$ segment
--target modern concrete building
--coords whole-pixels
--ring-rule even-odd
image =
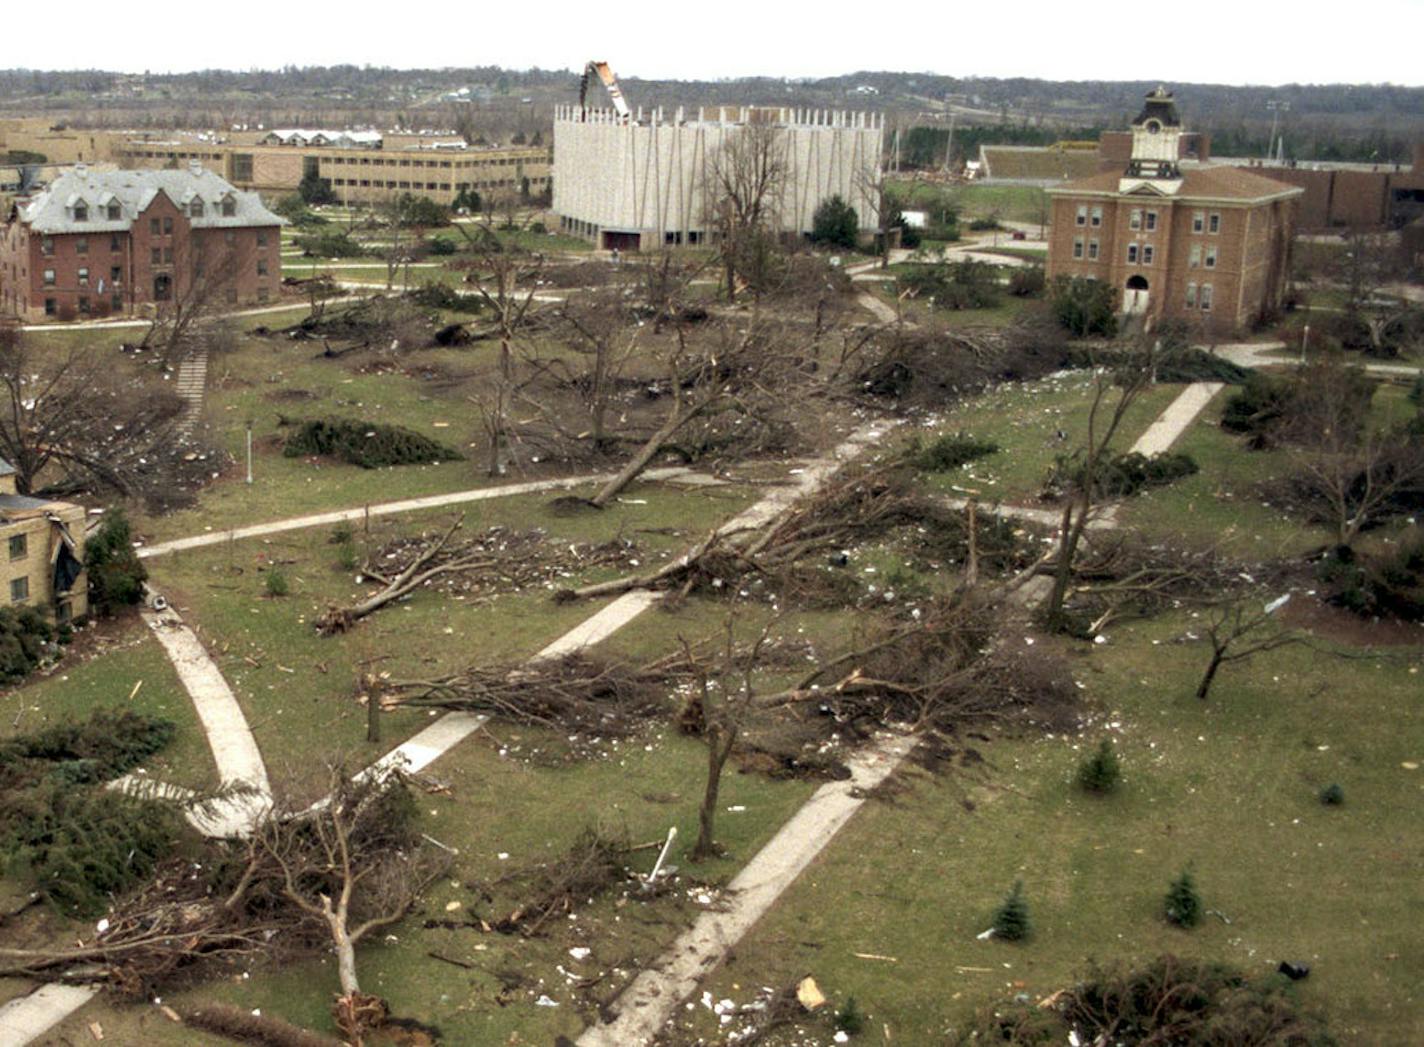
[[[62,622],[87,614],[87,575],[84,568],[85,509],[77,504],[17,495],[13,467],[0,458],[0,549],[0,599],[11,606],[32,606]]]
[[[714,194],[708,191],[718,156],[740,135],[770,134],[786,171],[772,204],[773,224],[785,233],[810,234],[815,208],[835,194],[855,208],[863,231],[877,227],[875,184],[879,181],[884,119],[879,114],[733,106],[704,107],[693,117],[680,109],[670,115],[660,109],[623,116],[613,109],[557,108],[554,123],[554,151],[557,166],[552,203],[562,231],[590,239],[602,248],[638,249],[666,245],[699,243],[709,235]]]
[[[213,295],[215,303],[242,304],[276,299],[280,283],[280,229],[285,221],[265,208],[256,193],[242,192],[195,162],[185,169],[156,171],[95,171],[82,164],[74,165],[37,195],[13,204],[0,229],[0,312],[25,319],[70,319],[164,308],[175,302],[192,302],[195,294]]]
[[[1149,95],[1132,128],[1132,147],[1125,167],[1047,189],[1052,201],[1047,276],[1083,276],[1100,280],[1119,290],[1123,314],[1143,314],[1149,321],[1168,317],[1206,323],[1228,330],[1246,326],[1278,307],[1284,295],[1301,189],[1240,168],[1207,165],[1183,159],[1182,128],[1172,95],[1160,87]]]

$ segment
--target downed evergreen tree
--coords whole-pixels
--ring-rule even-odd
[[[174,806],[103,790],[102,784],[128,771],[168,744],[175,730],[173,722],[124,710],[98,710],[83,722],[63,722],[0,741],[0,851],[10,869],[23,872],[42,897],[64,912],[86,915],[103,910],[110,897],[145,877],[160,858],[169,853],[182,828]]]
[[[962,1045],[993,1043],[1028,1045],[1075,1043],[1094,1044],[1232,1045],[1238,1047],[1330,1047],[1336,1043],[1323,1020],[1302,1010],[1283,978],[1273,975],[1251,978],[1231,965],[1163,956],[1139,966],[1092,966],[1083,980],[1035,1003],[1016,1000],[987,1007],[969,1028],[959,1031],[949,1042]]]
[[[337,418],[324,418],[297,423],[297,430],[284,440],[283,453],[287,458],[308,455],[331,457],[363,468],[456,461],[464,457],[457,451],[405,427]]]
[[[1094,470],[1092,498],[1096,500],[1128,498],[1147,488],[1167,485],[1198,472],[1198,465],[1188,454],[1176,452],[1162,452],[1149,457],[1136,452],[1126,452],[1097,462]],[[1058,455],[1045,480],[1040,496],[1048,501],[1064,497],[1084,483],[1085,470],[1081,451],[1070,455]]]
[[[980,440],[967,433],[960,432],[953,434],[945,434],[922,447],[917,440],[913,442],[910,451],[913,462],[919,469],[930,472],[947,472],[955,470],[972,461],[999,452],[1000,446],[992,441]]]

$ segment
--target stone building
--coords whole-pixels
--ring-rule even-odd
[[[157,310],[203,295],[217,304],[238,305],[277,299],[281,280],[280,233],[284,220],[265,208],[257,194],[240,191],[193,161],[186,169],[154,171],[95,171],[82,164],[74,166],[35,196],[13,204],[0,231],[0,312],[25,319],[70,319]]]
[[[1122,313],[1143,315],[1147,323],[1170,317],[1227,330],[1244,327],[1280,306],[1284,294],[1299,201],[1304,190],[1239,168],[1210,166],[1183,159],[1182,126],[1171,94],[1161,87],[1147,95],[1143,110],[1132,125],[1132,147],[1126,166],[1050,188],[1051,214],[1047,276],[1086,276],[1105,282],[1119,291]]]
[[[13,607],[32,606],[62,622],[87,614],[87,575],[84,570],[85,510],[81,505],[17,495],[13,467],[0,459],[0,551],[0,600]]]
[[[554,151],[558,162],[552,202],[562,231],[592,240],[600,248],[632,249],[700,242],[709,234],[712,201],[707,190],[718,153],[754,126],[771,131],[785,172],[771,206],[775,224],[783,233],[810,234],[816,207],[835,194],[856,209],[862,231],[877,228],[875,184],[879,181],[883,122],[877,114],[733,106],[702,107],[694,118],[680,109],[670,116],[660,109],[625,116],[613,110],[564,106],[555,110]]]

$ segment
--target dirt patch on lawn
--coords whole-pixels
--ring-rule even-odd
[[[1406,622],[1389,618],[1368,618],[1325,602],[1314,596],[1297,594],[1283,608],[1282,620],[1289,626],[1344,645],[1354,647],[1388,647],[1424,645],[1424,624]]]

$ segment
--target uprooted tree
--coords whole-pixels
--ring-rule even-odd
[[[415,824],[415,805],[402,775],[349,777],[340,766],[331,767],[329,798],[313,806],[287,801],[272,808],[245,841],[212,841],[200,861],[173,857],[159,865],[146,884],[113,902],[106,927],[92,940],[53,948],[0,948],[0,975],[86,983],[101,982],[122,995],[144,999],[184,978],[217,976],[235,960],[310,955],[330,950],[336,953],[340,991],[333,1004],[333,1016],[347,1042],[357,1044],[387,1016],[386,1002],[361,990],[354,949],[369,935],[400,920],[446,866],[446,857],[425,846]]]

